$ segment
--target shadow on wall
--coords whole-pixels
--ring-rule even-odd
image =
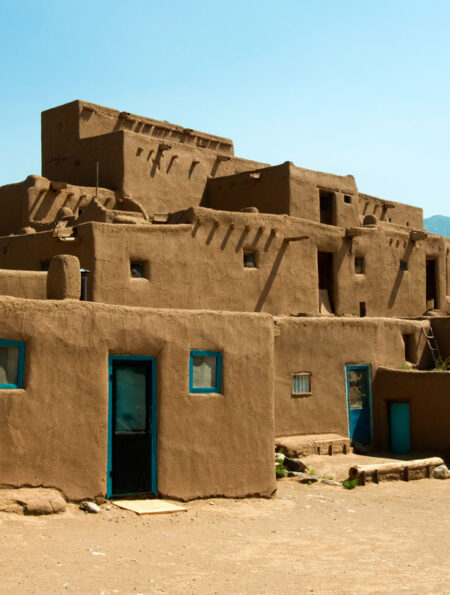
[[[406,267],[409,260],[409,258],[414,247],[414,243],[410,240],[401,259],[397,273],[390,296],[388,302],[388,308],[392,308],[394,305],[402,282],[406,268],[403,268],[402,263],[406,263]]]
[[[270,273],[268,278],[255,307],[255,312],[260,312],[266,300],[274,281],[280,266],[285,253],[289,245],[287,242],[283,242],[279,250],[274,262]]]
[[[281,245],[263,289],[259,298],[255,306],[255,312],[261,311],[271,289],[285,253],[290,243],[285,241]],[[247,241],[250,234],[250,226],[245,226],[236,244],[235,251],[237,253],[246,247],[250,250],[256,249],[264,233],[264,227],[258,227],[252,242]],[[235,229],[234,224],[229,224],[226,229],[224,236],[220,245],[221,250],[225,249]],[[205,241],[207,245],[211,244],[220,226],[219,222],[216,219],[212,224]],[[267,238],[263,248],[264,252],[268,251],[273,241],[275,234],[271,231]],[[196,237],[199,229],[202,223],[197,219],[194,224],[191,233],[192,237]],[[342,249],[346,252],[347,245]]]

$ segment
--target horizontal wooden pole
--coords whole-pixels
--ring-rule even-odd
[[[349,478],[354,479],[362,475],[368,477],[395,472],[400,472],[406,469],[412,469],[425,468],[429,466],[435,467],[444,464],[444,461],[438,457],[431,457],[431,458],[411,460],[412,461],[405,461],[367,465],[358,465],[354,466],[349,469]]]

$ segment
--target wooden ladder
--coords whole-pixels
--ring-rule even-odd
[[[437,340],[433,332],[431,325],[428,329],[422,328],[423,333],[425,337],[433,359],[435,366],[438,362],[438,360],[442,360]]]

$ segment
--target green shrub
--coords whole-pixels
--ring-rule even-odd
[[[445,358],[444,360],[440,357],[436,360],[435,364],[434,371],[446,371],[450,370],[450,357]]]
[[[277,479],[285,477],[287,474],[287,469],[283,465],[277,464],[275,468],[276,477]]]
[[[356,488],[358,484],[358,478],[354,478],[356,479],[349,479],[345,480],[342,484],[344,488],[350,490]]]

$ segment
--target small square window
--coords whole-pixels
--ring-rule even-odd
[[[361,275],[365,273],[365,261],[364,257],[355,257],[354,262],[355,273],[357,274],[361,274]]]
[[[292,396],[307,395],[311,395],[311,373],[296,373],[292,375]]]
[[[244,268],[257,268],[257,261],[256,252],[254,251],[244,250],[243,255],[243,264]]]
[[[130,274],[132,278],[148,278],[148,266],[147,262],[143,261],[130,261]]]
[[[194,350],[190,352],[189,379],[189,387],[190,393],[220,393],[222,381],[222,352]]]
[[[351,204],[352,200],[350,195],[344,195],[344,203],[349,204]]]
[[[49,269],[50,262],[49,260],[45,260],[40,262],[40,270],[43,271],[48,271]]]
[[[4,340],[0,339],[0,389],[13,389],[22,388],[23,384],[24,359],[25,355],[25,346],[24,342]]]
[[[407,271],[408,269],[408,262],[403,260],[400,261],[400,267],[399,265],[400,271]]]

